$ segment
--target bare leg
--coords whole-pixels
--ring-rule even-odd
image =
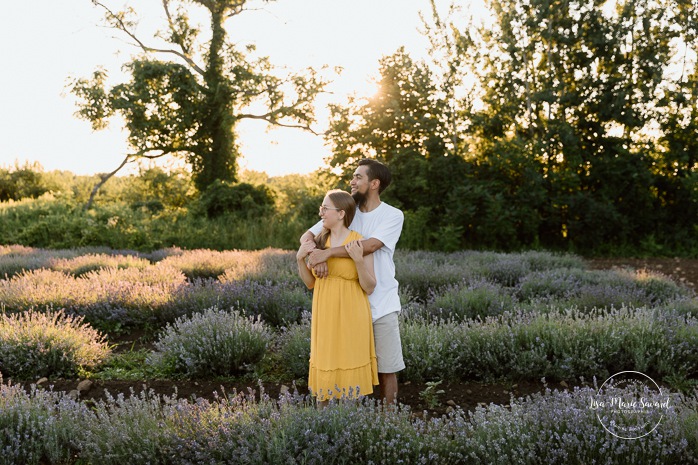
[[[381,399],[385,405],[394,405],[397,400],[398,389],[397,374],[395,373],[378,373],[378,375],[380,386],[380,393]]]
[[[317,409],[320,410],[321,410],[325,409],[328,405],[329,404],[329,400],[326,400],[322,401],[318,400],[316,403]]]

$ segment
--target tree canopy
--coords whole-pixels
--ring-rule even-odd
[[[588,251],[654,242],[694,244],[698,231],[698,117],[696,77],[697,15],[694,0],[652,0],[607,2],[599,0],[490,0],[493,23],[486,26],[458,25],[452,16],[440,17],[434,3],[425,28],[433,46],[431,61],[414,61],[403,48],[380,62],[380,91],[373,97],[334,107],[329,139],[333,150],[331,166],[348,166],[365,156],[374,157],[388,164],[396,175],[386,197],[406,210],[405,244],[422,248],[490,247],[505,249],[540,246]]]
[[[240,154],[236,134],[236,124],[243,119],[258,119],[273,125],[292,127],[313,131],[311,125],[315,122],[314,100],[327,83],[316,70],[309,68],[301,72],[285,72],[274,67],[268,57],[256,55],[255,45],[232,44],[227,35],[226,26],[230,20],[236,20],[249,10],[247,0],[163,0],[162,4],[167,21],[162,30],[150,38],[138,37],[136,13],[131,7],[119,12],[97,0],[93,0],[94,5],[104,9],[107,25],[118,30],[138,47],[141,53],[123,66],[130,77],[129,81],[109,87],[107,70],[97,69],[90,78],[75,79],[71,86],[72,92],[80,98],[77,115],[90,122],[95,130],[104,129],[114,115],[122,116],[128,132],[128,143],[132,150],[123,162],[138,158],[157,158],[169,155],[181,157],[191,166],[195,186],[201,191],[217,180],[231,182],[237,181],[236,160]],[[189,14],[193,8],[204,9],[210,21],[206,33],[193,24]]]

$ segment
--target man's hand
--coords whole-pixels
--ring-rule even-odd
[[[331,255],[329,249],[316,249],[312,250],[309,256],[309,265],[314,268],[318,264],[327,262]]]
[[[316,249],[310,252],[308,262],[308,266],[313,269],[315,273],[318,278],[323,278],[327,277],[328,273],[327,261],[330,257],[329,249],[322,250],[320,249]]]

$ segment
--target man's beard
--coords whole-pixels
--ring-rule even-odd
[[[362,193],[357,190],[357,191],[352,194],[351,194],[357,206],[357,208],[359,208],[365,203],[366,199],[366,194]]]

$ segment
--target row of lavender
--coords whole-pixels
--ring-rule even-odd
[[[126,252],[49,251],[6,247],[0,261],[8,275],[0,283],[0,299],[5,313],[0,322],[0,369],[7,377],[68,376],[84,370],[94,370],[109,357],[107,340],[97,338],[89,325],[108,330],[145,324],[158,329],[157,350],[146,358],[159,375],[183,374],[187,376],[223,375],[254,369],[265,357],[275,359],[291,378],[306,379],[309,350],[309,325],[307,317],[311,296],[295,276],[293,253],[276,250],[226,252],[163,250],[146,257]],[[682,383],[698,375],[698,304],[692,292],[663,277],[646,273],[587,271],[579,258],[534,251],[520,254],[403,252],[396,257],[404,300],[402,329],[407,368],[401,376],[405,380],[553,378],[557,379],[590,378],[628,369],[647,372],[674,383]]]
[[[47,463],[541,463],[693,463],[698,455],[696,399],[674,394],[659,432],[631,442],[608,434],[588,404],[595,391],[591,387],[512,400],[510,407],[491,405],[470,415],[458,410],[447,417],[423,420],[407,411],[385,412],[371,403],[339,405],[321,412],[309,407],[310,399],[295,394],[257,401],[238,396],[222,396],[218,402],[155,397],[144,393],[87,406],[55,393],[37,390],[27,393],[13,385],[0,383],[0,464]],[[295,275],[293,253],[280,251],[228,252],[165,250],[148,255],[100,250],[50,251],[8,247],[0,250],[0,267],[7,276],[0,283],[0,301],[5,306],[0,326],[0,371],[52,376],[88,369],[98,375],[101,363],[110,359],[108,340],[92,329],[93,324],[106,330],[147,324],[159,328],[155,349],[145,359],[160,375],[178,373],[193,377],[257,369],[264,359],[274,358],[297,379],[307,375],[310,293],[302,288]],[[696,377],[698,362],[698,313],[694,294],[667,279],[647,273],[587,271],[579,258],[539,252],[518,254],[401,252],[397,257],[398,276],[403,286],[402,339],[408,367],[402,378],[417,380],[531,378],[594,378],[623,369],[646,371],[674,383]]]
[[[0,299],[7,311],[13,312],[36,308],[64,308],[67,312],[85,316],[87,321],[98,327],[109,328],[110,323],[121,325],[160,324],[216,306],[223,308],[238,306],[276,326],[299,321],[303,312],[309,310],[311,295],[296,276],[293,253],[272,249],[252,252],[166,249],[143,255],[128,251],[82,250],[53,251],[0,246]],[[396,255],[397,276],[402,286],[402,298],[408,313],[431,318],[463,320],[498,315],[515,309],[544,311],[550,308],[601,308],[670,306],[681,313],[698,314],[698,308],[693,293],[662,276],[644,272],[589,271],[579,257],[538,252],[503,254],[484,252],[436,253],[399,251]]]
[[[698,319],[656,309],[623,307],[619,309],[590,311],[569,310],[557,312],[521,311],[476,321],[435,321],[422,318],[406,318],[402,324],[403,350],[407,367],[400,375],[404,381],[534,379],[542,378],[585,381],[626,370],[642,371],[682,389],[688,387],[698,374]],[[262,362],[276,363],[287,378],[307,380],[310,347],[308,318],[276,330],[259,319],[244,315],[237,309],[218,309],[214,307],[177,320],[160,331],[154,350],[147,353],[142,361],[147,369],[158,376],[184,376],[192,378],[235,375],[251,371],[263,375]],[[34,379],[45,376],[73,377],[86,371],[100,373],[101,367],[111,356],[110,345],[97,332],[77,318],[54,312],[31,312],[0,316],[0,372],[15,378]]]
[[[34,464],[183,464],[387,464],[402,463],[461,464],[470,463],[493,464],[688,464],[697,462],[698,452],[696,401],[678,394],[671,395],[667,408],[644,419],[660,426],[656,432],[635,440],[622,439],[607,432],[589,403],[595,396],[594,388],[580,388],[570,392],[548,391],[523,399],[513,399],[508,406],[491,405],[469,414],[459,410],[440,418],[426,418],[413,415],[408,409],[385,410],[367,399],[360,403],[344,402],[322,410],[313,409],[309,398],[294,393],[284,394],[273,400],[262,394],[259,400],[252,394],[222,394],[218,401],[189,401],[172,397],[160,397],[144,392],[105,400],[91,406],[50,391],[34,390],[28,393],[17,386],[0,384],[0,465]]]

